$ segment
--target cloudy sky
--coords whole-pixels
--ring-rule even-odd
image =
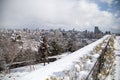
[[[120,12],[119,7],[120,1],[118,0],[0,0],[0,28],[40,28],[49,29],[54,28],[52,29],[61,28],[66,29],[68,30],[74,28],[77,30],[86,30],[84,29],[93,30],[94,28],[94,26],[99,26],[99,28],[103,31],[107,30],[111,30],[113,32],[120,32]]]

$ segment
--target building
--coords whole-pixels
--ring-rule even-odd
[[[100,31],[98,26],[95,26],[94,31],[95,34],[101,34],[103,32]]]
[[[95,26],[94,31],[95,38],[101,38],[103,36],[103,32],[99,30],[99,27],[97,26]]]

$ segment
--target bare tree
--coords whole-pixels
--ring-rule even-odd
[[[11,42],[9,38],[4,38],[6,39],[1,39],[0,42],[1,46],[0,44],[1,49],[1,53],[0,53],[3,57],[2,61],[5,63],[3,64],[5,72],[8,73],[9,71],[10,66],[11,66],[14,61],[14,60],[18,55],[18,53],[22,50],[18,48],[18,45],[20,45],[16,42]]]
[[[24,56],[24,61],[28,62],[27,63],[26,65],[30,65],[30,71],[35,70],[34,63],[35,65],[35,59],[36,61],[35,57],[35,53],[33,52],[31,48],[30,48],[26,50],[25,49]]]

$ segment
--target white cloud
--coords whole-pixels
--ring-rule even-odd
[[[81,29],[80,25],[81,26],[86,26],[86,28],[90,28],[89,29],[96,25],[100,26],[101,29],[106,29],[115,28],[112,26],[116,26],[117,29],[118,27],[119,26],[115,24],[116,17],[110,12],[106,11],[102,11],[100,10],[98,5],[94,3],[90,2],[89,2],[86,0],[7,0],[5,6],[4,5],[3,15],[3,19],[2,17],[0,25],[10,26],[17,25],[17,26],[21,25],[30,24],[38,24],[36,25],[43,24],[58,24],[69,25],[74,25],[72,26],[73,29],[73,26],[77,29]],[[108,0],[110,4],[112,0]],[[68,28],[67,26],[65,27],[65,26],[62,28]],[[56,27],[51,27],[54,28]]]

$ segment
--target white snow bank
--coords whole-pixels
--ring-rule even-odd
[[[66,70],[66,69],[70,69],[71,67],[72,66],[73,66],[75,61],[79,59],[81,57],[83,57],[83,55],[88,54],[93,50],[95,46],[99,44],[105,39],[110,36],[108,35],[107,35],[102,38],[93,43],[91,43],[91,44],[84,47],[78,50],[67,56],[52,63],[48,65],[47,65],[44,67],[32,72],[29,74],[25,76],[24,76],[18,80],[44,80],[49,76],[56,72],[60,72]]]
[[[115,69],[116,67],[115,72],[116,72],[115,76],[115,80],[120,80],[120,75],[119,77],[120,73],[120,64],[119,60],[120,62],[120,57],[118,56],[116,56],[116,65]]]
[[[120,55],[120,36],[116,36],[116,37],[115,41],[114,39],[115,43],[114,45],[116,50],[115,49],[115,53],[116,55]]]
[[[115,60],[116,65],[115,68],[115,72],[114,77],[115,75],[115,80],[120,80],[120,75],[119,77],[120,73],[120,36],[116,36],[116,37],[115,41],[114,39],[115,43],[114,45],[116,50],[115,49],[115,54],[119,56],[116,56],[116,62]]]

